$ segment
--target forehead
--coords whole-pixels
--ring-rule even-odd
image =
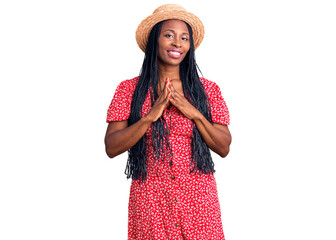
[[[175,19],[171,19],[163,22],[161,29],[161,31],[167,30],[167,29],[183,31],[187,33],[188,33],[188,28],[185,22],[180,20]]]

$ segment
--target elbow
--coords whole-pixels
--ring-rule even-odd
[[[115,157],[117,155],[110,153],[106,152],[107,156],[111,159]]]
[[[230,151],[230,147],[232,139],[231,140],[231,135],[229,135],[229,137],[226,142],[227,143],[223,143],[223,147],[220,148],[218,152],[218,154],[219,154],[221,158],[225,158],[229,153]]]
[[[105,151],[107,155],[107,156],[112,159],[113,158],[119,155],[120,153],[115,152],[117,151],[113,151],[113,149],[109,149],[107,147]]]
[[[221,149],[218,153],[221,158],[225,158],[229,153],[230,149],[228,145],[227,147]]]
[[[110,148],[106,147],[105,150],[106,153],[108,157],[112,159],[113,158],[123,153],[124,151],[121,150],[116,148]]]
[[[105,151],[108,157],[112,159],[113,158],[117,156],[118,155],[116,151],[118,150],[112,145],[112,146],[110,145],[112,144],[107,141],[108,140],[107,135],[104,140],[105,146]]]

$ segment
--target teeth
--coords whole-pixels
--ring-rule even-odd
[[[176,55],[181,55],[181,53],[173,51],[169,51],[171,54]]]

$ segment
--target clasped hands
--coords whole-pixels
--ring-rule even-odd
[[[171,82],[169,78],[166,78],[166,81],[163,90],[150,111],[147,116],[151,118],[154,123],[162,114],[165,109],[171,104],[175,106],[177,108],[188,118],[192,120],[194,120],[201,117],[202,115],[186,98],[179,93]]]
[[[188,118],[192,120],[199,117],[201,115],[202,115],[187,99],[178,92],[172,83],[169,78],[166,78],[165,88],[167,88],[168,92],[168,99],[169,101],[166,106],[166,108],[168,107],[169,103],[169,102],[174,105],[177,108]],[[164,90],[161,94],[161,95],[165,93],[165,91]]]

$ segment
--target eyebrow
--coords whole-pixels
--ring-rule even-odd
[[[170,31],[174,33],[175,33],[175,31],[171,29],[166,29],[165,31],[164,29],[164,33],[166,31]],[[189,35],[190,34],[185,32],[181,34],[185,34]]]

